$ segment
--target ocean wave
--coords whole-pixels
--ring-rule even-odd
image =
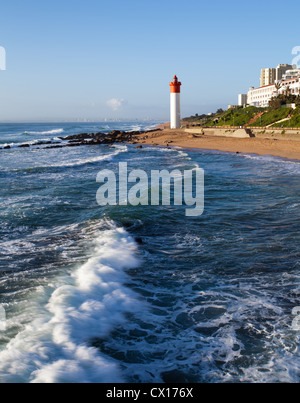
[[[128,131],[139,131],[143,130],[141,125],[132,125],[129,129]]]
[[[94,163],[102,161],[109,161],[113,160],[113,158],[123,152],[127,152],[128,149],[127,146],[115,146],[116,150],[113,152],[109,154],[102,155],[94,157],[87,158],[69,161],[55,164],[51,163],[51,167],[72,167],[84,165],[91,163]]]
[[[292,160],[281,157],[269,155],[244,154],[242,153],[236,156],[251,160],[258,161],[262,163],[266,163],[269,166],[273,165],[276,166],[277,174],[280,168],[283,173],[284,171],[289,172],[295,174],[299,174],[300,170],[300,164],[298,160]]]
[[[38,139],[32,141],[15,143],[15,142],[10,143],[6,143],[0,144],[0,148],[6,147],[8,146],[11,148],[19,148],[25,145],[33,146],[47,144],[50,142],[53,144],[54,143],[61,143],[64,141],[57,137],[54,138]]]
[[[95,240],[92,255],[86,262],[69,276],[65,276],[57,279],[58,285],[54,288],[39,287],[34,298],[30,298],[18,317],[14,317],[7,320],[7,328],[13,327],[26,320],[26,324],[23,328],[8,344],[5,349],[0,352],[0,382],[60,383],[65,382],[100,382],[122,382],[123,380],[116,363],[102,354],[99,350],[88,345],[92,338],[106,338],[115,326],[126,321],[125,312],[135,312],[140,303],[135,293],[126,287],[127,276],[124,270],[129,268],[138,267],[140,263],[136,256],[137,246],[133,240],[126,231],[111,224],[111,228],[100,232]]]
[[[74,158],[74,154],[70,153],[71,154],[65,153],[62,157],[62,154],[51,154],[51,158],[44,158],[43,163],[37,163],[31,160],[30,165],[20,168],[11,167],[5,168],[4,167],[3,171],[20,172],[31,172],[38,171],[46,169],[47,170],[51,168],[57,169],[58,168],[68,168],[84,166],[84,165],[91,164],[99,163],[104,161],[108,162],[113,161],[115,157],[124,152],[128,152],[128,146],[122,146],[118,145],[114,147],[112,152],[104,154],[96,155],[83,158],[82,154],[76,158]]]
[[[158,123],[154,123],[156,124],[151,124],[147,126],[146,126],[142,129],[146,131],[150,130],[154,130],[157,129],[158,125]]]
[[[55,129],[47,131],[32,131],[24,132],[24,134],[37,135],[49,135],[60,134],[64,132],[64,129],[60,128],[59,129]]]

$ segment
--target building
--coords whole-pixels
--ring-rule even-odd
[[[280,87],[278,91],[279,94],[285,94],[290,95],[288,94],[299,96],[300,94],[300,72],[298,77],[297,77],[286,80],[284,80],[280,83]]]
[[[300,96],[300,69],[298,69],[294,66],[287,64],[279,64],[276,69],[272,68],[261,70],[261,86],[258,88],[250,87],[248,94],[238,94],[238,102],[239,106],[248,105],[259,107],[268,107],[271,98],[283,94]]]
[[[255,89],[254,87],[250,87],[248,94],[248,104],[252,106],[261,107],[268,107],[269,103],[269,102],[273,96],[277,95],[277,89],[274,83],[270,85],[268,85],[260,87]]]
[[[276,69],[276,81],[281,81],[283,77],[284,74],[289,70],[293,69],[293,66],[288,64],[279,64]]]
[[[274,84],[276,80],[276,69],[274,68],[269,68],[265,69],[262,69],[261,72],[261,76],[260,80],[261,86],[262,87],[269,85]]]
[[[261,107],[268,107],[271,98],[280,94],[285,94],[290,95],[288,94],[299,96],[300,94],[300,76],[287,80],[283,80],[279,83],[261,87],[256,89],[253,87],[251,87],[248,93],[248,104],[252,106]]]
[[[274,84],[276,82],[282,80],[284,74],[289,70],[293,69],[293,66],[288,64],[280,64],[275,68],[270,68],[262,69],[261,72],[261,77],[260,79],[261,87],[268,85]]]
[[[247,104],[248,103],[247,100],[248,97],[247,94],[239,94],[238,97],[238,105],[240,106],[244,106],[244,108]]]
[[[291,69],[289,70],[288,70],[283,74],[282,79],[283,80],[287,80],[295,78],[300,76],[300,69]]]

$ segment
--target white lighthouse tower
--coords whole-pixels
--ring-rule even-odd
[[[181,122],[180,124],[181,116],[180,95],[180,88],[182,84],[178,80],[177,76],[175,74],[173,81],[174,82],[170,82],[171,94],[171,129],[177,129],[181,127]]]

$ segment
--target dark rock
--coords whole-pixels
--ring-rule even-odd
[[[52,145],[54,146],[45,147],[45,149],[52,149],[63,148],[66,146],[58,145]]]
[[[96,145],[101,144],[109,146],[113,145],[115,143],[125,143],[134,140],[133,144],[139,144],[141,141],[141,139],[133,136],[138,136],[142,134],[146,134],[145,138],[148,138],[147,133],[156,132],[162,129],[153,129],[155,130],[125,132],[123,131],[115,130],[107,134],[99,132],[97,133],[82,133],[65,137],[59,137],[60,140],[68,141],[68,144],[63,145],[59,142],[54,142],[50,141],[44,142],[41,141],[34,144],[34,146],[43,146],[48,145],[51,147],[40,147],[43,149],[48,149],[68,147],[74,147],[84,145]],[[31,146],[28,144],[23,144],[18,147],[23,148],[28,148]],[[0,149],[10,149],[12,146],[7,146]],[[143,145],[139,145],[135,148],[142,149]]]
[[[71,143],[65,146],[68,147],[73,147],[80,146],[83,144],[79,143]]]

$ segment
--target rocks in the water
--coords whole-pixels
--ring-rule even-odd
[[[107,134],[99,132],[100,133],[95,133],[89,134],[85,133],[69,136],[61,139],[69,142],[73,144],[73,143],[83,145],[94,145],[101,144],[110,145],[116,143],[120,143],[131,142],[135,140],[133,136],[137,136],[141,134],[145,134],[153,131],[154,130],[146,131],[133,131],[129,132],[114,130]]]
[[[129,132],[114,130],[107,134],[102,132],[94,133],[82,133],[65,137],[59,137],[59,139],[67,143],[61,144],[60,142],[44,141],[46,142],[41,141],[36,143],[32,145],[28,144],[21,144],[17,147],[22,148],[28,148],[32,146],[44,146],[48,145],[48,147],[42,147],[45,149],[51,149],[67,147],[74,147],[84,145],[106,145],[110,146],[116,143],[125,143],[130,142],[136,144],[141,141],[138,137],[134,137],[142,134],[146,134],[144,138],[148,138],[147,133],[153,132],[158,130],[154,130],[142,131],[133,131]],[[10,146],[6,146],[0,149],[10,149]],[[135,148],[142,149],[143,145],[139,145]]]
[[[143,243],[143,241],[141,237],[136,237],[135,240],[137,244],[142,245]]]

